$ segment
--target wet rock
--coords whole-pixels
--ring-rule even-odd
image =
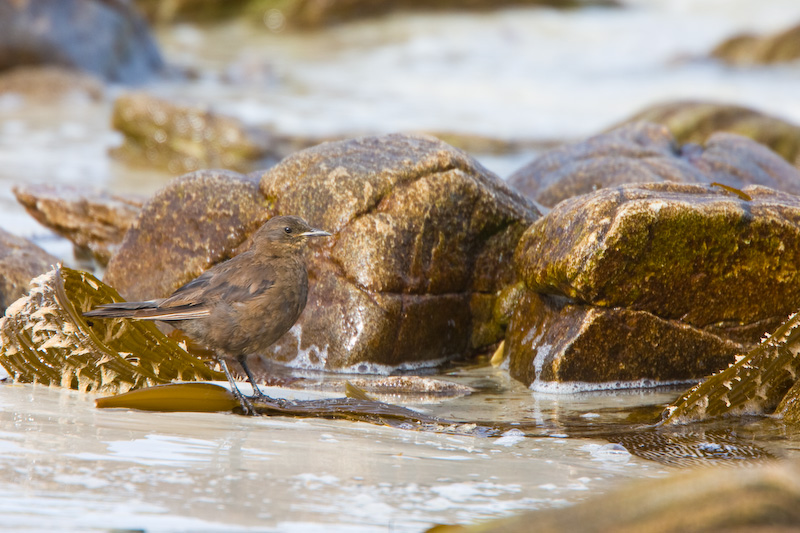
[[[132,227],[128,230],[118,251],[109,263],[103,280],[114,287],[128,300],[143,300],[166,296],[216,263],[232,257],[244,240],[268,218],[265,202],[258,189],[258,182],[240,174],[219,170],[205,170],[185,175],[172,181],[149,200],[139,212]]]
[[[746,107],[712,102],[694,101],[677,101],[653,106],[638,113],[624,122],[650,122],[667,126],[678,144],[691,143],[703,144],[714,132],[725,132],[738,134],[752,139],[768,147],[796,166],[800,166],[800,126]]]
[[[89,250],[100,265],[106,265],[118,247],[141,208],[143,200],[137,197],[124,197],[101,191],[95,191],[64,185],[39,185],[15,186],[13,191],[17,199],[38,222],[71,241],[78,249]]]
[[[650,379],[669,380],[703,376],[708,368],[756,345],[764,331],[773,331],[788,314],[800,306],[800,272],[794,266],[800,258],[800,198],[758,186],[749,186],[740,191],[748,200],[718,187],[668,183],[654,183],[610,188],[563,202],[524,232],[516,251],[517,270],[528,292],[511,319],[506,346],[512,375],[529,385],[535,378],[595,381]],[[553,331],[564,335],[548,340]],[[637,352],[645,361],[634,362]],[[596,378],[588,372],[596,366]],[[567,373],[578,367],[583,373]],[[703,360],[686,362],[696,356]]]
[[[751,34],[741,34],[728,39],[716,46],[711,52],[711,56],[731,65],[746,66],[769,64],[792,61],[800,58],[800,24],[776,34],[765,36],[759,36]]]
[[[530,198],[546,206],[552,206],[567,198],[620,184],[672,181],[686,183],[719,182],[737,189],[749,184],[758,184],[800,195],[800,172],[771,150],[749,139],[734,134],[719,132],[711,135],[703,147],[691,143],[679,146],[666,126],[642,122],[629,124],[578,143],[566,145],[547,152],[512,175],[508,181],[514,187]]]
[[[163,65],[157,46],[145,22],[128,2],[92,0],[44,0],[28,1],[0,0],[0,70],[26,65],[58,65],[90,73],[110,82],[139,83],[159,73]]]
[[[312,281],[307,308],[296,326],[275,344],[268,356],[275,360],[331,369],[377,370],[375,365],[433,364],[444,359],[470,354],[500,340],[502,330],[494,324],[492,309],[498,293],[515,279],[511,259],[519,235],[539,215],[535,208],[467,155],[429,136],[389,135],[325,144],[294,154],[263,175],[260,188],[268,200],[273,214],[296,214],[337,235],[323,243],[313,243],[308,263]]]
[[[656,382],[688,381],[714,372],[732,362],[734,355],[745,350],[743,345],[710,332],[675,320],[662,319],[651,313],[622,307],[608,308],[577,303],[528,290],[518,304],[506,335],[506,344],[509,348],[509,371],[512,376],[535,389],[546,390],[556,383],[562,384],[570,382],[602,383],[604,388],[626,388],[652,385]]]
[[[23,66],[0,72],[0,94],[15,94],[27,99],[48,102],[62,98],[75,96],[94,101],[100,100],[103,96],[104,90],[103,84],[94,76],[58,66]]]
[[[29,283],[31,279],[49,270],[53,265],[57,264],[59,260],[27,240],[0,229],[0,307],[4,311],[9,305],[27,292]]]
[[[585,533],[649,531],[663,533],[706,532],[786,532],[794,530],[800,521],[800,485],[797,481],[800,465],[796,460],[769,463],[748,468],[729,468],[697,469],[672,475],[666,478],[643,480],[632,482],[610,492],[565,508],[530,511],[514,516],[473,525],[437,526],[429,532],[444,533],[515,533],[529,532],[533,523],[537,533],[553,533],[569,531],[580,531]]]
[[[111,152],[114,156],[129,162],[165,167],[171,172],[185,172],[205,168],[224,168],[238,170],[250,169],[269,154],[272,148],[269,137],[265,132],[244,126],[240,121],[234,118],[217,114],[204,108],[179,105],[141,93],[131,93],[118,98],[113,108],[112,126],[124,135],[124,144]]]

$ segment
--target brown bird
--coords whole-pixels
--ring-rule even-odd
[[[252,245],[248,250],[210,269],[178,289],[169,298],[139,302],[124,302],[101,305],[83,315],[88,317],[111,318],[124,318],[165,321],[183,331],[192,339],[214,350],[236,396],[246,413],[253,414],[252,405],[239,390],[225,362],[224,356],[233,357],[240,363],[253,387],[255,397],[264,398],[246,362],[247,355],[263,352],[295,324],[306,304],[308,289],[308,276],[303,254],[303,246],[309,237],[330,236],[330,233],[311,227],[298,216],[277,216],[266,222],[254,235]]]

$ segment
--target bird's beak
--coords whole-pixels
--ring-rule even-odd
[[[313,237],[318,237],[331,236],[332,234],[328,232],[322,230],[316,229],[312,229],[312,230],[301,233],[300,236]]]

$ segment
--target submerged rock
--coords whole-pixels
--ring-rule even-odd
[[[164,67],[158,48],[145,22],[128,2],[93,0],[44,0],[28,1],[0,0],[0,70],[26,65],[58,65],[91,73],[109,82],[140,83],[157,74]]]
[[[800,195],[800,171],[772,151],[750,139],[729,133],[719,132],[710,136],[703,147],[690,143],[679,147],[666,126],[638,121],[580,142],[563,146],[546,152],[511,176],[508,183],[530,198],[546,206],[553,206],[564,199],[614,185],[670,181],[686,183],[705,183],[718,182],[738,189],[749,184],[757,184]]]
[[[306,309],[296,326],[273,346],[267,357],[297,365],[341,369],[375,370],[374,365],[430,364],[481,350],[500,340],[503,330],[492,315],[498,294],[515,279],[511,259],[518,237],[539,215],[535,207],[463,153],[429,136],[389,135],[325,144],[294,154],[263,175],[260,188],[268,200],[273,214],[297,214],[336,235],[324,243],[314,244],[308,262],[312,282]]]
[[[796,461],[783,461],[750,468],[729,468],[697,469],[672,475],[666,478],[643,480],[632,482],[612,491],[565,508],[530,511],[514,516],[472,525],[436,526],[429,533],[521,533],[531,531],[534,523],[536,533],[559,533],[569,531],[579,531],[586,533],[647,531],[660,533],[758,531],[763,532],[787,532],[795,529],[800,520],[800,464]]]
[[[31,279],[42,274],[60,261],[29,241],[0,229],[0,307],[4,310],[13,302],[25,294]]]
[[[80,249],[88,249],[100,265],[106,265],[116,250],[141,208],[142,202],[141,198],[119,196],[100,191],[93,191],[66,185],[39,185],[16,186],[12,189],[17,199],[38,222],[71,241]]]
[[[714,186],[656,183],[609,188],[563,202],[524,232],[515,254],[516,267],[528,291],[511,318],[506,346],[512,375],[526,383],[551,379],[556,381],[671,380],[703,377],[709,368],[732,361],[735,354],[754,347],[764,332],[774,330],[790,312],[800,307],[800,271],[794,267],[800,260],[800,198],[757,186],[749,186],[736,194]]]
[[[243,175],[221,170],[206,170],[185,175],[172,181],[145,204],[125,236],[119,250],[110,261],[103,280],[114,287],[128,300],[144,300],[166,296],[216,263],[232,257],[248,236],[267,220],[266,202],[258,189],[258,182]]]
[[[627,123],[648,122],[666,125],[678,144],[691,143],[704,144],[710,136],[717,132],[725,132],[737,134],[751,139],[768,147],[795,166],[800,166],[800,126],[749,108],[734,105],[699,101],[677,101],[648,107],[624,122]],[[768,186],[796,193],[797,181],[793,178],[789,184],[776,183]],[[780,174],[775,176],[780,180]]]
[[[769,64],[792,61],[800,58],[800,24],[772,35],[764,36],[759,36],[751,34],[741,34],[728,39],[716,46],[711,52],[711,56],[731,65],[746,66]]]

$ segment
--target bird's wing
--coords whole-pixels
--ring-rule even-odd
[[[163,310],[172,308],[185,310],[206,308],[220,301],[229,303],[242,302],[262,294],[274,286],[276,278],[275,270],[271,265],[261,263],[254,269],[249,253],[245,252],[224,263],[217,265],[178,289],[169,297],[161,302],[158,307]]]

